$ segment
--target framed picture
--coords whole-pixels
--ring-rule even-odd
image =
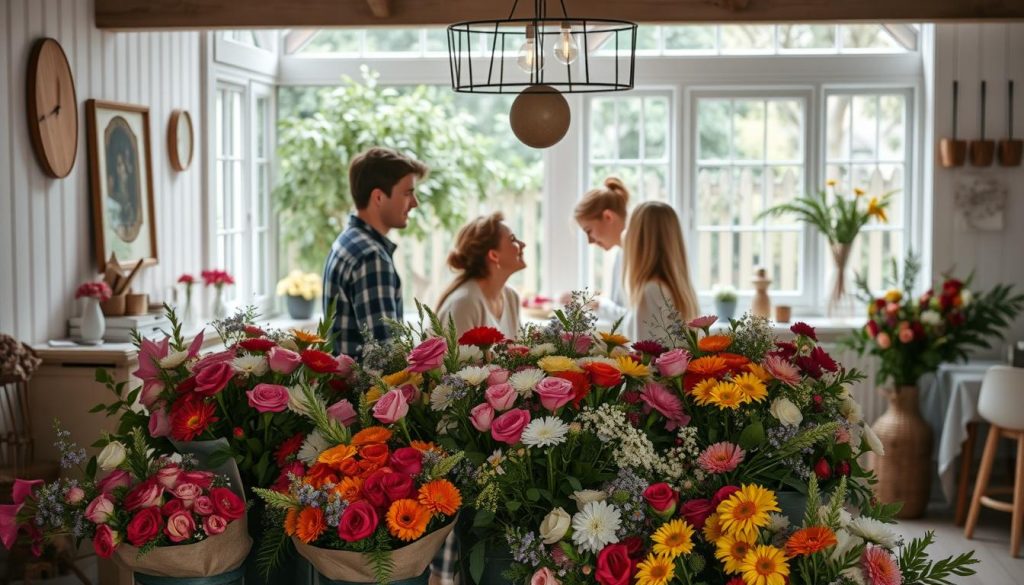
[[[122,265],[133,265],[141,259],[145,265],[156,264],[158,259],[153,188],[149,112],[148,107],[87,99],[86,106],[88,155],[89,159],[94,231],[97,265],[102,272],[109,257],[114,254]]]

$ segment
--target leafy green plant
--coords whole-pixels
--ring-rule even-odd
[[[878,197],[870,197],[866,205],[861,205],[861,200],[865,199],[865,191],[855,188],[855,196],[851,198],[836,191],[834,181],[830,181],[828,186],[832,188],[833,196],[829,196],[827,189],[811,194],[798,197],[787,203],[776,205],[760,213],[757,219],[793,214],[800,220],[817,228],[828,240],[830,244],[849,244],[853,242],[860,230],[872,217],[876,217],[881,221],[887,221],[885,210],[890,203],[893,190]]]

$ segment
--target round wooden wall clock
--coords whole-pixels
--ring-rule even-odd
[[[193,128],[190,114],[185,110],[174,110],[171,114],[168,131],[168,146],[172,168],[178,171],[184,171],[189,167],[193,156],[194,140]]]
[[[78,142],[78,117],[77,100],[73,77],[67,58],[60,44],[54,38],[44,38],[37,41],[30,54],[27,76],[27,109],[29,133],[36,156],[45,173],[56,178],[62,178],[70,174],[76,158]]]

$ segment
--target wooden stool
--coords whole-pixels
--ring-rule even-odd
[[[979,470],[964,533],[967,539],[972,539],[982,505],[1012,514],[1010,553],[1013,557],[1019,556],[1019,550],[1024,529],[1024,369],[1004,366],[994,366],[986,372],[979,399],[979,414],[991,424]],[[988,485],[1000,437],[1007,437],[1017,440],[1016,463],[1012,502],[1008,503],[987,496]]]

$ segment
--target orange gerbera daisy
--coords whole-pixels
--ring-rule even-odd
[[[443,450],[439,446],[432,442],[416,440],[410,441],[410,447],[411,447],[421,452],[435,452],[443,454]]]
[[[300,329],[292,329],[292,333],[296,340],[305,343],[322,343],[326,341],[325,339],[321,338],[318,334]]]
[[[719,356],[705,356],[692,361],[688,366],[687,373],[703,378],[711,378],[720,376],[727,372],[728,368],[726,361]]]
[[[355,456],[358,450],[354,447],[350,445],[341,444],[324,451],[317,457],[317,463],[321,463],[336,468],[345,460],[349,459]]]
[[[432,512],[450,516],[457,511],[462,502],[461,495],[458,489],[450,482],[444,479],[438,479],[425,484],[419,489],[418,502]]]
[[[828,548],[837,544],[837,539],[835,534],[830,528],[821,526],[812,526],[797,531],[787,541],[785,547],[787,556],[791,557],[800,556],[809,556]]]
[[[304,543],[308,544],[314,541],[322,535],[326,528],[326,524],[322,508],[305,507],[299,514],[296,526],[296,536]]]
[[[411,541],[417,539],[424,533],[431,518],[431,513],[426,507],[411,499],[398,499],[391,504],[386,517],[389,530],[392,536],[404,541]]]
[[[364,445],[376,443],[386,443],[391,437],[393,433],[384,427],[374,426],[362,430],[355,434],[350,444],[357,447]]]
[[[357,477],[344,477],[341,481],[335,488],[335,492],[343,499],[351,503],[359,500],[363,498],[362,493],[362,487],[364,480]]]
[[[727,368],[734,373],[745,371],[747,366],[751,361],[746,357],[738,354],[724,352],[717,355],[724,360]]]
[[[714,353],[723,351],[731,345],[732,341],[731,336],[718,334],[719,335],[709,335],[702,338],[698,341],[698,349],[703,352]]]
[[[284,525],[284,530],[288,536],[294,536],[297,530],[299,515],[299,510],[296,508],[289,508],[286,514]]]

